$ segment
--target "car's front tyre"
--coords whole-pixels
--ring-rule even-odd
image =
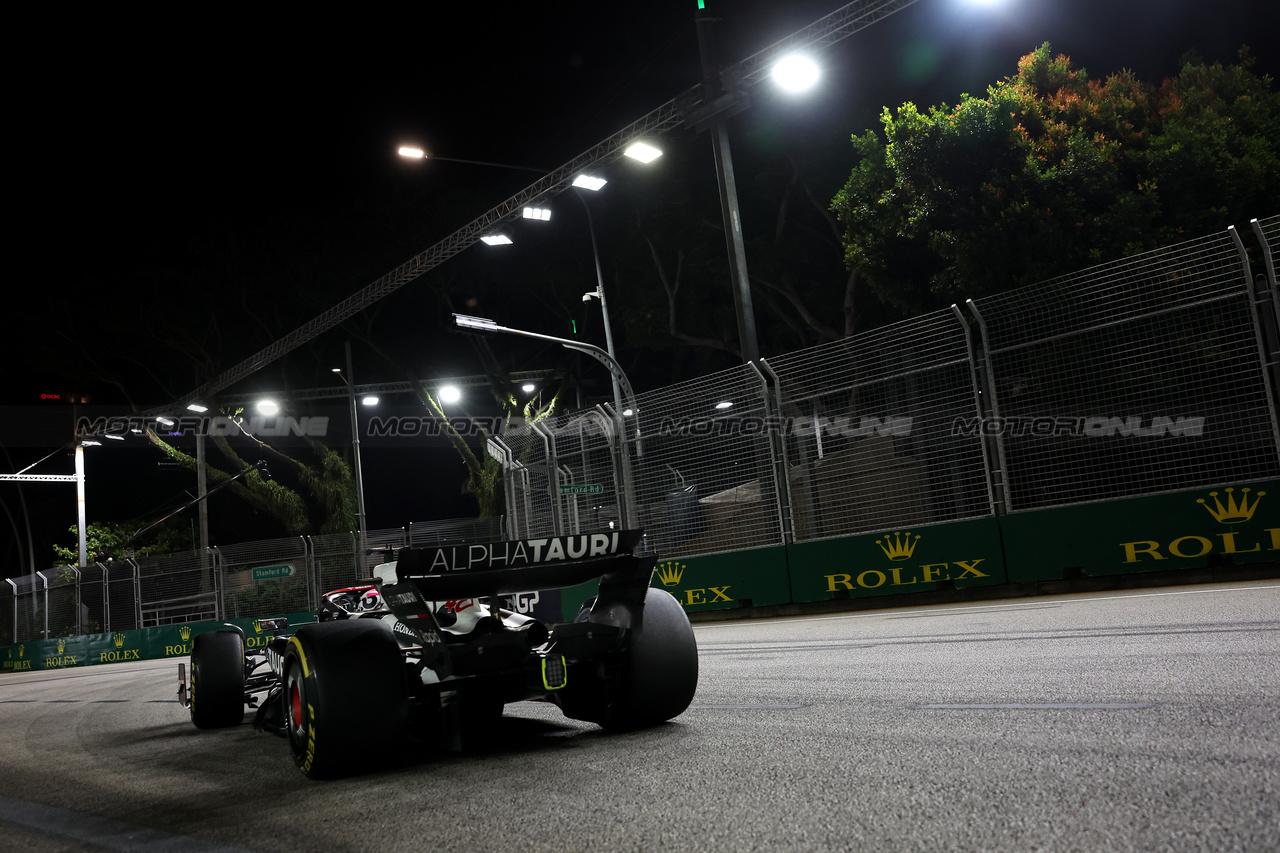
[[[190,711],[192,721],[198,728],[211,729],[237,726],[243,721],[245,710],[245,664],[243,639],[238,632],[220,630],[198,634],[193,640],[191,656]]]
[[[295,763],[310,779],[331,778],[371,768],[385,760],[387,747],[394,746],[403,734],[408,716],[408,688],[402,654],[391,630],[379,620],[358,619],[302,626],[290,639],[284,663],[282,695],[285,729]]]

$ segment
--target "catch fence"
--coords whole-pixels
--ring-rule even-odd
[[[1280,244],[1280,216],[1252,224],[1259,275],[1235,229],[950,308],[841,340],[638,395],[624,414],[606,406],[513,428],[489,444],[507,473],[509,536],[571,533],[616,524],[643,526],[657,551],[682,558],[1272,477],[1280,475],[1280,439],[1276,403],[1280,351],[1273,248]]]
[[[0,585],[0,647],[24,640],[312,609],[323,591],[362,579],[395,548],[449,541],[544,537],[626,526],[644,527],[650,548],[680,558],[827,539],[1280,476],[1280,434],[1276,403],[1280,380],[1280,314],[1274,254],[1280,243],[1280,216],[1252,223],[1253,260],[1234,229],[926,315],[852,337],[636,395],[620,412],[607,405],[510,427],[487,446],[504,467],[506,518],[450,520],[368,532],[366,555],[358,559],[356,533],[298,537],[34,573]]]
[[[368,547],[382,551],[357,562],[356,533],[292,537],[213,547],[203,552],[198,550],[91,564],[84,568],[61,566],[5,581],[0,590],[0,647],[30,640],[177,625],[200,621],[263,616],[316,609],[323,591],[368,580],[370,566],[384,561],[391,549],[453,539],[488,540],[502,537],[501,518],[481,518],[417,523],[405,528],[367,531]]]

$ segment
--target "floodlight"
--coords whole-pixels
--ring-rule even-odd
[[[802,91],[809,88],[815,84],[819,76],[818,66],[809,57],[799,54],[792,54],[778,61],[774,66],[772,74],[779,85],[790,91]]]
[[[549,208],[525,207],[523,210],[523,218],[528,219],[533,219],[543,221],[549,221],[551,217],[551,211]]]
[[[513,243],[512,240],[504,235],[496,234],[484,236],[480,239],[486,244],[492,246],[505,245],[509,245]]]
[[[441,402],[450,404],[458,401],[461,397],[461,391],[455,386],[450,385],[441,387],[438,392]]]
[[[572,186],[593,191],[597,191],[603,187],[608,181],[601,178],[580,174],[572,181]]]
[[[662,151],[643,142],[636,142],[631,145],[624,151],[624,155],[643,163],[647,163],[651,162],[662,155]]]
[[[403,146],[398,149],[398,154],[404,157],[418,159],[426,159],[427,155],[425,151],[421,149],[405,146]]]
[[[192,402],[185,407],[190,411],[198,413],[205,413],[209,408],[197,402]]]

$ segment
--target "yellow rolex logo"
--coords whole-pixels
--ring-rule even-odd
[[[684,569],[688,566],[673,561],[669,561],[659,565],[658,570],[658,577],[664,586],[673,586],[679,583],[682,577]]]
[[[59,655],[63,654],[65,650],[65,640],[61,638],[57,639],[57,650]]]
[[[123,633],[116,633],[113,637],[113,641],[116,648],[120,650],[123,646],[126,638]]]
[[[1214,506],[1210,506],[1203,498],[1197,500],[1218,522],[1232,524],[1247,521],[1251,519],[1260,501],[1261,497],[1265,496],[1266,492],[1258,492],[1252,504],[1248,503],[1250,488],[1242,488],[1242,492],[1238,505],[1232,488],[1225,489],[1227,501],[1225,507],[1218,497],[1218,491],[1208,493],[1214,502]]]
[[[184,642],[190,639],[191,634],[191,630],[190,626],[182,626],[179,630],[180,637]]]
[[[260,620],[255,620],[253,624],[256,633],[260,634],[262,631],[262,625]]]
[[[910,558],[921,536],[916,534],[913,540],[910,531],[905,532],[895,532],[892,537],[885,535],[883,539],[877,539],[876,543],[889,559],[896,561]]]

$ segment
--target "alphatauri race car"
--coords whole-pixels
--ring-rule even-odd
[[[642,728],[675,718],[689,706],[698,684],[698,655],[688,615],[668,592],[648,587],[658,555],[636,552],[642,531],[610,531],[561,537],[400,549],[394,561],[375,567],[372,582],[325,593],[316,621],[289,631],[285,620],[262,620],[264,630],[278,632],[262,649],[247,649],[244,632],[234,625],[196,635],[192,645],[189,689],[183,667],[179,667],[179,697],[197,728],[212,729],[242,724],[247,707],[255,709],[254,726],[287,737],[295,764],[310,778],[326,778],[364,771],[394,756],[368,747],[372,740],[393,746],[458,749],[496,723],[507,703],[526,700],[554,701],[568,717],[615,729]],[[510,594],[572,587],[598,578],[598,593],[584,604],[573,622],[547,623],[493,605]]]

